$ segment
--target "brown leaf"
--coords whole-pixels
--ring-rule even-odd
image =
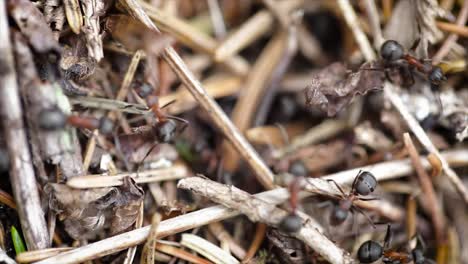
[[[328,116],[334,116],[341,110],[350,103],[354,96],[359,95],[363,95],[372,90],[382,89],[385,75],[379,62],[372,62],[363,64],[358,72],[350,73],[342,63],[333,63],[313,76],[311,83],[305,90],[307,104],[311,107],[319,107],[322,111],[327,112]]]
[[[26,36],[30,44],[34,49],[36,51],[40,53],[54,52],[59,53],[60,51],[60,47],[58,43],[55,39],[52,31],[48,25],[43,15],[35,5],[30,0],[9,0],[8,5],[9,13],[13,18],[23,34]]]
[[[50,184],[45,187],[45,192],[50,195],[49,206],[53,211],[59,214],[59,218],[64,221],[65,229],[70,236],[75,239],[93,239],[101,232],[110,227],[110,234],[116,234],[128,228],[135,222],[144,192],[130,177],[126,177],[122,186],[114,188],[99,188],[87,190],[83,190],[73,189],[64,184]]]

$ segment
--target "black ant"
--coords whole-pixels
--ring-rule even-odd
[[[424,61],[404,52],[404,49],[402,45],[396,41],[392,40],[386,40],[382,45],[380,49],[380,53],[382,58],[387,65],[393,65],[402,60],[413,67],[418,71],[426,76],[429,81],[431,85],[431,89],[434,91],[438,90],[440,83],[447,80],[441,68],[433,65],[427,61]]]
[[[114,126],[113,122],[109,119],[105,117],[102,117],[98,119],[93,117],[88,117],[73,115],[68,115],[68,116],[59,109],[55,107],[56,108],[51,108],[40,111],[38,118],[38,124],[41,129],[48,131],[54,131],[62,129],[68,124],[74,127],[92,129],[90,130],[98,129],[101,134],[108,134],[112,133]]]
[[[288,190],[290,195],[289,199],[289,203],[291,207],[291,213],[284,217],[279,224],[279,229],[284,232],[289,233],[293,233],[297,232],[301,229],[302,225],[302,219],[298,216],[296,212],[299,199],[298,194],[300,190],[301,186],[301,179],[307,175],[307,169],[302,161],[297,160],[290,163],[289,166],[288,172],[295,177],[288,186]]]
[[[336,205],[334,207],[330,216],[330,224],[334,226],[340,225],[347,219],[349,212],[355,210],[359,212],[368,218],[369,222],[374,226],[372,220],[358,207],[354,206],[353,202],[356,200],[361,200],[366,201],[375,200],[378,198],[365,198],[360,196],[365,196],[373,192],[377,185],[377,181],[373,174],[367,171],[360,171],[354,180],[350,191],[347,195],[340,186],[333,180],[330,179],[326,181],[333,182],[341,193],[340,202]]]
[[[357,255],[358,258],[361,263],[372,263],[376,261],[381,258],[384,264],[408,264],[412,262],[415,264],[434,263],[432,260],[425,258],[424,254],[425,250],[425,246],[424,242],[418,234],[417,239],[417,243],[416,248],[412,249],[410,253],[397,251],[390,248],[391,241],[392,237],[391,226],[387,224],[387,229],[384,241],[383,247],[377,242],[370,240],[363,243],[358,250]]]

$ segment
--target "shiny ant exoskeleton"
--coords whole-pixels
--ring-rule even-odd
[[[362,263],[372,263],[376,261],[381,258],[384,264],[408,264],[412,262],[415,264],[434,263],[432,260],[428,259],[424,256],[425,246],[424,242],[418,234],[417,239],[417,243],[416,248],[412,249],[410,253],[397,251],[390,248],[391,241],[392,237],[391,227],[392,226],[388,225],[384,241],[384,245],[382,246],[377,242],[370,240],[363,243],[358,250],[357,254],[358,260]]]
[[[183,132],[188,125],[188,121],[184,119],[178,117],[165,114],[161,109],[173,103],[174,101],[170,102],[162,107],[159,106],[158,97],[154,95],[147,96],[148,105],[155,116],[157,120],[152,129],[156,138],[159,142],[166,143],[173,141],[177,133],[178,127],[176,121],[182,122],[182,127],[180,128],[179,133]]]
[[[354,206],[353,202],[356,200],[361,200],[368,201],[378,199],[376,198],[365,198],[360,196],[365,196],[373,192],[377,185],[377,181],[373,174],[367,171],[360,171],[354,180],[351,189],[347,195],[340,186],[333,180],[326,180],[334,183],[342,195],[338,204],[333,207],[332,212],[330,216],[330,224],[334,226],[342,224],[347,218],[349,214],[349,212],[355,210],[366,216],[371,224],[373,225],[372,220],[358,207]]]
[[[88,117],[73,115],[66,116],[60,109],[56,108],[51,108],[49,109],[45,109],[41,111],[38,116],[38,124],[41,129],[48,131],[53,131],[63,129],[67,124],[75,127],[82,128],[90,129],[91,130],[98,129],[101,134],[108,134],[112,133],[114,126],[113,122],[109,119],[105,117],[102,117],[98,119],[93,117]]]
[[[396,41],[392,40],[386,40],[382,45],[380,49],[380,54],[385,64],[390,66],[393,65],[398,65],[398,61],[404,61],[413,68],[414,68],[419,72],[426,76],[427,80],[430,82],[432,91],[437,91],[441,83],[442,82],[447,80],[441,68],[437,66],[433,66],[430,62],[419,59],[405,52],[402,45]]]

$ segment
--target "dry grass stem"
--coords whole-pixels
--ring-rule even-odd
[[[222,42],[217,47],[214,53],[214,59],[219,62],[222,62],[236,54],[243,49],[271,30],[274,20],[273,14],[269,11],[263,10],[254,15],[231,34]],[[277,3],[279,6],[286,14],[299,7],[302,2],[301,0],[290,0]]]
[[[157,243],[157,229],[161,220],[162,216],[158,213],[155,213],[152,218],[152,220],[150,232],[147,240],[143,248],[141,255],[141,260],[140,260],[142,264],[151,264],[155,262],[155,251]]]
[[[132,177],[138,184],[180,179],[189,176],[189,173],[186,166],[181,164],[176,164],[170,167],[137,172],[133,173],[122,173],[114,175],[109,176],[101,174],[90,175],[73,177],[67,181],[67,185],[73,188],[85,189],[88,188],[98,188],[115,186],[119,186],[123,184],[123,179],[126,177]]]
[[[237,128],[233,124],[219,106],[206,92],[199,82],[193,75],[179,56],[172,48],[167,48],[165,51],[163,56],[170,66],[179,77],[186,87],[197,100],[203,109],[209,114],[217,128],[221,130],[226,137],[251,167],[254,171],[259,182],[268,189],[273,188],[273,174],[260,158],[253,148],[241,134]]]
[[[159,26],[161,30],[169,33],[181,42],[190,47],[196,50],[212,55],[218,43],[212,38],[201,32],[187,23],[173,16],[155,8],[147,3],[140,1],[140,3],[153,21]],[[243,58],[236,56],[225,62],[225,65],[235,73],[241,75],[246,75],[250,66],[248,64]]]
[[[0,63],[1,67],[0,74],[0,111],[2,118],[3,135],[7,143],[7,147],[10,163],[10,179],[24,236],[28,249],[32,250],[46,248],[49,244],[49,240],[48,233],[43,211],[41,206],[36,179],[23,120],[23,114],[15,70],[12,47],[10,40],[10,34],[6,4],[2,3],[0,7],[0,49]]]
[[[444,220],[442,209],[437,198],[431,179],[422,165],[416,148],[413,143],[409,134],[405,133],[403,138],[405,145],[417,174],[419,183],[425,197],[424,199],[427,206],[427,209],[430,213],[431,217],[434,227],[435,231],[435,235],[438,245],[444,244],[446,239],[445,234],[445,218]]]
[[[287,47],[287,38],[288,34],[286,31],[282,31],[275,36],[264,49],[246,79],[244,87],[231,114],[232,121],[241,133],[245,132],[252,124],[258,110],[259,102],[265,99],[266,91],[275,69],[280,62]],[[228,171],[234,171],[237,169],[239,162],[239,157],[237,152],[227,141],[223,146],[224,168]]]
[[[39,261],[56,255],[70,250],[74,248],[72,247],[62,247],[60,248],[48,248],[39,250],[29,251],[24,252],[17,255],[16,257],[16,261],[20,263],[29,263]]]
[[[193,177],[180,180],[177,187],[189,190],[195,193],[206,197],[229,208],[234,208],[247,216],[252,222],[261,222],[271,226],[277,226],[284,217],[288,214],[285,210],[278,208],[274,205],[249,194],[233,186],[229,186],[197,177]],[[292,235],[304,242],[331,263],[353,263],[353,261],[346,252],[339,248],[325,236],[322,233],[318,232],[316,227],[309,221],[303,220],[303,224],[301,229]]]
[[[182,237],[181,244],[186,247],[202,255],[213,262],[219,264],[234,264],[241,263],[227,252],[217,246],[206,240],[198,236],[191,234],[183,234]]]
[[[258,223],[257,226],[255,233],[254,238],[250,245],[245,257],[241,260],[245,263],[249,261],[254,257],[261,245],[265,237],[267,227],[268,226],[262,223]]]
[[[81,28],[83,24],[83,18],[78,0],[64,0],[64,5],[67,21],[71,29],[75,34],[79,34],[81,30]]]
[[[9,194],[2,190],[0,190],[0,203],[1,203],[8,206],[9,207],[16,210],[17,206],[16,205],[13,197]]]
[[[201,264],[210,264],[213,263],[205,259],[192,254],[184,250],[168,245],[162,244],[158,244],[156,247],[158,251],[162,252],[167,254],[190,262],[190,263]]]
[[[462,37],[468,37],[468,27],[450,23],[447,22],[437,21],[437,27],[442,30],[451,33],[456,34]]]
[[[457,41],[459,35],[451,33],[448,37],[447,37],[442,45],[432,59],[432,63],[435,65],[439,64],[451,50],[453,44]],[[468,19],[468,0],[464,0],[463,5],[460,11],[456,21],[456,25],[460,26],[464,26],[466,23]]]
[[[338,5],[341,10],[346,22],[353,33],[355,38],[366,61],[372,61],[377,58],[375,53],[360,25],[355,12],[349,1],[350,0],[338,0]]]
[[[35,264],[75,263],[92,259],[111,254],[142,243],[147,239],[150,231],[150,226],[130,231],[113,237],[107,238],[42,261]],[[163,237],[181,232],[211,223],[216,222],[239,215],[240,213],[222,206],[213,206],[169,219],[161,222],[158,229],[158,238]],[[351,184],[359,170],[367,170],[372,172],[379,181],[400,178],[415,171],[411,164],[409,158],[404,160],[385,162],[332,174],[325,176],[324,179],[332,179],[341,184]],[[254,195],[265,202],[272,204],[280,204],[286,201],[290,195],[286,188],[278,188],[276,189],[264,192]],[[454,166],[466,166],[468,163],[468,150],[460,150],[443,153],[444,158]],[[430,164],[422,158],[422,163],[425,169],[429,168]],[[323,186],[330,186],[328,183]]]
[[[255,145],[256,144],[270,145],[274,147],[283,147],[288,142],[285,142],[285,136],[281,130],[278,126],[269,125],[265,126],[255,127],[248,129],[245,133],[246,138]],[[302,123],[290,123],[281,125],[289,138],[294,138],[300,135],[306,131],[306,126]]]
[[[428,152],[434,154],[441,161],[443,170],[450,181],[463,199],[466,204],[468,204],[468,192],[458,176],[455,171],[450,168],[449,164],[440,153],[417,121],[411,114],[407,108],[402,101],[400,97],[397,93],[395,88],[392,83],[386,82],[384,89],[385,96],[389,99],[392,104],[400,114],[405,122],[420,142]]]
[[[347,122],[342,120],[326,120],[320,124],[310,129],[303,134],[293,138],[290,144],[284,147],[273,152],[273,156],[276,158],[280,158],[301,148],[310,145],[314,144],[332,137],[336,135],[344,130],[348,127]]]
[[[121,101],[113,100],[115,99],[110,99],[94,97],[77,96],[77,97],[70,97],[70,103],[74,105],[79,105],[83,107],[94,108],[98,109],[107,110],[119,111],[132,114],[139,114],[144,115],[149,113],[149,109],[145,105],[137,104],[133,104]]]
[[[224,228],[222,224],[218,222],[214,222],[216,223],[213,223],[208,226],[211,232],[221,243],[225,242],[228,246],[233,255],[237,257],[238,259],[242,259],[246,256],[246,252],[234,239]]]

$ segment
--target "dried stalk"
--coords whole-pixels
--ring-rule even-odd
[[[83,14],[83,18],[84,22],[81,29],[85,35],[87,42],[88,53],[90,57],[94,58],[98,62],[104,57],[102,39],[100,33],[100,26],[99,17],[104,10],[104,1],[100,0],[86,0],[80,1]]]
[[[24,127],[22,111],[14,65],[12,48],[9,33],[8,16],[6,10],[6,4],[4,1],[0,6],[0,48],[0,88],[0,109],[3,119],[3,123],[4,135],[6,139],[10,162],[10,180],[18,210],[23,233],[29,250],[40,249],[48,247],[49,241],[48,233],[43,211],[40,202],[35,175]]]
[[[245,256],[242,260],[244,263],[248,262],[254,257],[261,245],[265,237],[267,227],[268,226],[262,223],[258,223],[257,226],[253,241],[251,243],[247,252]]]
[[[79,34],[83,25],[83,18],[79,4],[79,0],[64,0],[63,3],[64,3],[65,13],[67,20],[68,23],[71,29],[75,34]]]
[[[192,94],[204,109],[211,117],[216,126],[228,139],[240,154],[244,158],[254,171],[256,176],[259,181],[265,188],[270,189],[274,188],[273,181],[273,175],[269,168],[265,164],[253,148],[241,134],[229,119],[220,107],[206,92],[199,82],[193,75],[173,48],[168,47],[162,55],[169,65],[179,77],[186,87]]]
[[[441,62],[444,57],[449,53],[451,49],[453,44],[457,41],[459,35],[455,34],[450,34],[445,40],[443,44],[437,52],[433,57],[431,62],[435,65]],[[465,25],[468,19],[468,0],[464,0],[463,5],[457,18],[456,23],[459,27]]]
[[[209,180],[197,177],[193,177],[180,180],[177,187],[190,190],[195,193],[206,197],[229,208],[234,208],[244,214],[252,221],[265,223],[271,226],[277,227],[281,221],[288,213],[288,212],[275,206],[274,204],[266,202],[239,189],[233,186],[228,186]],[[328,261],[332,263],[351,263],[353,262],[348,253],[339,248],[332,242],[315,228],[311,223],[303,220],[303,226],[298,232],[292,235],[304,242]]]
[[[140,0],[139,2],[149,16],[160,29],[168,33],[182,43],[198,51],[212,55],[217,45],[216,39],[214,39],[183,21]],[[226,61],[225,65],[235,73],[241,75],[246,75],[249,69],[248,63],[240,56],[235,56]]]
[[[273,38],[263,50],[260,56],[256,61],[246,80],[245,85],[239,98],[236,103],[231,116],[232,121],[241,133],[245,132],[252,124],[260,102],[264,99],[268,85],[278,64],[280,64],[284,53],[288,45],[288,31],[282,31]],[[239,158],[237,153],[233,147],[227,141],[223,145],[224,168],[231,173],[237,169],[239,162]]]
[[[428,136],[417,121],[411,114],[407,108],[402,101],[400,97],[397,93],[395,88],[392,83],[386,82],[384,89],[385,96],[390,100],[393,105],[400,114],[410,129],[428,152],[434,154],[441,161],[443,170],[452,184],[458,192],[467,205],[468,203],[468,192],[456,172],[451,169],[448,162],[447,162],[434,145]]]
[[[35,264],[77,263],[111,254],[139,244],[145,242],[150,232],[150,225],[142,228],[134,230],[87,245],[45,260]],[[184,231],[239,215],[240,213],[226,208],[222,206],[214,206],[172,218],[161,222],[157,232],[159,238],[182,232]],[[379,181],[392,179],[402,177],[415,171],[408,158],[406,160],[386,162],[331,174],[324,177],[326,179],[332,179],[341,184],[351,184],[359,170],[368,170],[372,172]],[[288,190],[284,188],[278,188],[273,190],[260,193],[253,196],[271,204],[280,204],[287,200],[289,196]],[[468,163],[468,150],[443,152],[443,156],[454,166],[466,166]],[[425,169],[429,168],[430,164],[423,158],[422,163]]]
[[[324,121],[320,124],[312,128],[307,131],[302,135],[295,137],[290,144],[280,149],[274,151],[272,155],[276,158],[280,158],[301,148],[309,145],[314,144],[332,137],[349,127],[346,122],[341,120],[334,120],[330,119]]]
[[[158,244],[156,247],[157,250],[166,254],[168,254],[178,258],[184,260],[188,261],[189,263],[200,264],[209,264],[213,263],[203,258],[199,257],[184,250],[168,245],[162,244]]]
[[[430,176],[426,172],[421,164],[418,153],[415,147],[409,134],[405,132],[404,137],[404,143],[410,157],[413,165],[416,171],[420,185],[424,195],[425,204],[427,205],[427,209],[430,213],[432,221],[434,226],[435,234],[436,239],[439,246],[444,244],[445,238],[445,218],[444,220],[442,209],[437,198]]]
[[[464,37],[468,37],[468,27],[450,23],[438,21],[436,23],[438,28],[444,31],[458,35]]]
[[[263,10],[252,16],[238,28],[235,32],[231,34],[220,44],[219,44],[214,53],[214,59],[219,62],[225,61],[227,59],[236,54],[243,49],[271,30],[274,20],[273,14],[267,10]],[[303,2],[299,0],[291,0],[287,1],[278,2],[279,7],[287,13],[299,7]]]
[[[221,223],[217,222],[210,224],[208,227],[211,232],[221,243],[225,242],[229,248],[229,249],[233,254],[235,256],[240,259],[244,259],[246,255],[246,251],[238,244],[230,234],[230,233],[226,231]]]
[[[366,12],[369,18],[371,29],[373,33],[374,43],[374,48],[379,49],[384,40],[381,29],[380,24],[379,14],[376,5],[375,1],[371,0],[365,0],[365,2]]]
[[[18,254],[16,257],[17,262],[22,263],[29,263],[37,261],[54,256],[60,253],[68,251],[74,248],[70,247],[61,247],[59,248],[48,248],[40,250],[29,251]]]
[[[225,37],[226,33],[226,27],[223,16],[221,8],[217,0],[207,0],[208,6],[210,12],[210,16],[215,35],[217,39],[221,39]]]
[[[217,246],[206,240],[196,235],[184,233],[182,236],[181,244],[186,247],[196,252],[217,264],[236,264],[240,262],[228,253]]]
[[[67,181],[67,185],[73,188],[85,189],[88,188],[98,188],[115,186],[119,186],[123,184],[123,179],[126,177],[132,177],[137,184],[163,181],[180,179],[189,176],[189,173],[186,166],[180,164],[176,164],[172,166],[167,168],[162,168],[144,171],[133,173],[122,173],[110,176],[106,175],[100,174],[81,176],[74,177]]]
[[[344,16],[345,20],[349,27],[352,31],[363,55],[366,61],[371,61],[376,59],[376,55],[369,42],[360,25],[355,12],[349,1],[350,0],[338,0],[338,4]]]

